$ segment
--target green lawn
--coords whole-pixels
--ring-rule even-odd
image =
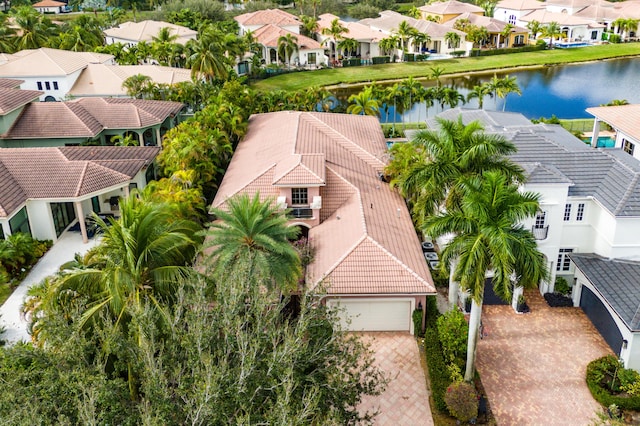
[[[315,86],[319,87],[343,84],[353,84],[406,78],[410,76],[427,78],[432,67],[438,67],[443,69],[445,74],[453,74],[523,67],[538,67],[561,64],[634,56],[640,55],[640,43],[626,43],[605,45],[581,48],[560,49],[490,56],[452,59],[423,62],[401,63],[370,66],[327,69],[312,71],[305,71],[302,77],[299,72],[285,74],[259,81],[252,84],[256,88],[262,90],[295,90]]]

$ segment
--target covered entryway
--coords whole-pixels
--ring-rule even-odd
[[[341,324],[344,329],[354,331],[407,331],[413,333],[412,321],[411,317],[414,307],[416,301],[412,298],[343,298],[341,299],[331,299],[327,301],[327,306],[331,308],[340,308],[339,315]]]
[[[495,294],[493,287],[492,280],[490,277],[485,280],[485,284],[483,300],[483,305],[510,305],[510,302],[505,301]]]
[[[607,343],[616,354],[619,354],[622,346],[623,337],[615,321],[606,307],[598,297],[587,286],[583,285],[581,293],[580,306]]]

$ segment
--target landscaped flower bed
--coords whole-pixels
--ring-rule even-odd
[[[623,410],[640,410],[640,374],[634,370],[624,368],[619,360],[614,355],[609,355],[592,361],[587,367],[586,378],[587,384],[594,398],[605,407],[609,407],[614,405]]]
[[[544,293],[544,297],[550,307],[573,307],[573,301],[570,297],[556,293]]]

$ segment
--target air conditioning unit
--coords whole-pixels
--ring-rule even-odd
[[[279,196],[281,197],[277,197],[276,203],[278,208],[281,209],[287,209],[286,196]]]
[[[321,209],[322,207],[322,197],[320,196],[314,196],[312,202],[310,206],[311,209]]]

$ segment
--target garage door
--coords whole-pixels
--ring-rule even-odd
[[[580,306],[605,340],[614,352],[618,354],[621,348],[623,337],[614,320],[605,306],[597,296],[587,287],[583,285],[581,295]]]
[[[411,327],[412,299],[332,299],[327,302],[328,307],[341,307],[339,314],[342,326],[346,329],[354,331],[410,331]],[[347,323],[349,318],[351,320],[350,324]]]

